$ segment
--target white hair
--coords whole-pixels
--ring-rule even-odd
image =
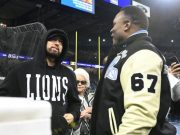
[[[74,71],[76,75],[80,75],[84,76],[87,83],[86,86],[89,87],[90,87],[90,82],[89,73],[85,70],[81,68],[78,68]]]

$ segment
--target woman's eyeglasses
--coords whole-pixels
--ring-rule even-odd
[[[78,80],[76,81],[78,85],[80,82],[83,86],[84,85],[88,82],[84,81],[80,81]]]

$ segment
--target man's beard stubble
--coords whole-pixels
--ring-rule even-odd
[[[48,58],[57,59],[60,57],[60,53],[54,53],[46,51],[46,55]]]

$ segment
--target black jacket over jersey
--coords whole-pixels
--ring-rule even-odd
[[[169,108],[171,99],[169,83],[167,76],[167,69],[164,64],[164,60],[159,51],[151,44],[151,39],[144,33],[143,33],[132,36],[122,43],[118,45],[113,47],[108,57],[108,61],[107,62],[96,91],[93,106],[92,120],[91,131],[91,135],[158,135],[175,135],[176,129],[171,125],[165,121],[165,118]]]
[[[67,51],[68,47],[68,40],[67,36],[65,32],[57,29],[52,29],[46,33],[43,37],[41,46],[39,46],[36,57],[30,61],[24,62],[18,65],[11,71],[10,71],[8,75],[0,87],[0,96],[26,97],[35,100],[45,100],[50,102],[52,106],[52,127],[53,131],[58,132],[64,131],[68,126],[66,121],[63,116],[66,113],[72,113],[76,121],[79,118],[80,102],[77,91],[76,82],[75,76],[73,71],[66,67],[61,64],[62,61]],[[47,66],[45,58],[46,52],[47,37],[53,34],[57,34],[62,36],[63,42],[63,48],[62,52],[60,56],[56,61],[57,63],[55,67],[51,67]]]

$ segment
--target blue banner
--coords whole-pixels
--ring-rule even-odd
[[[120,7],[124,7],[127,6],[132,5],[132,0],[103,0],[106,2],[116,5]]]
[[[83,11],[94,14],[95,12],[95,0],[61,0],[61,4],[64,5],[77,9]]]
[[[25,56],[21,56],[14,54],[10,54],[9,52],[9,54],[2,52],[0,52],[0,58],[8,58],[12,59],[25,60],[29,60],[34,58],[32,57]],[[77,63],[78,66],[85,67],[100,68],[98,67],[103,68],[105,67],[103,66],[101,66],[93,64],[81,63]],[[71,65],[71,62],[69,61],[62,61],[62,63],[67,65]]]

